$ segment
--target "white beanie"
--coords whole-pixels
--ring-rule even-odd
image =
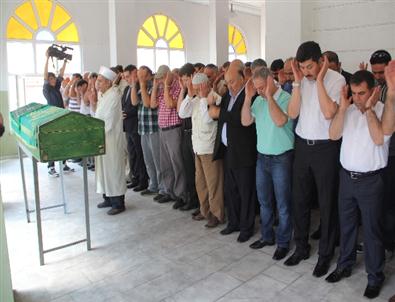
[[[116,78],[117,74],[110,69],[104,66],[101,66],[99,72],[99,74],[106,78],[107,79],[111,81],[112,81]]]
[[[193,78],[192,80],[192,84],[195,85],[197,85],[208,82],[208,78],[206,74],[202,73],[196,73]]]

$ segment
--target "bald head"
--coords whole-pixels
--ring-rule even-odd
[[[239,69],[239,66],[235,65],[233,67],[231,63],[228,70],[225,74],[225,80],[227,84],[227,86],[232,95],[235,95],[243,88],[244,84],[243,69]]]
[[[230,64],[229,69],[234,68],[235,68],[242,71],[244,70],[244,64],[241,60],[237,59],[233,60]]]

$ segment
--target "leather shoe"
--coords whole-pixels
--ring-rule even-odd
[[[126,210],[125,209],[124,207],[122,208],[114,208],[110,209],[107,213],[109,215],[116,215]]]
[[[321,228],[319,227],[318,229],[311,234],[310,238],[314,240],[319,240],[321,236]]]
[[[190,215],[195,216],[196,216],[200,214],[200,208],[198,208]]]
[[[158,200],[158,203],[165,203],[169,202],[173,200],[169,195],[166,195],[164,196]]]
[[[145,190],[146,188],[147,190],[148,185],[140,185],[136,186],[133,190],[135,192],[140,192]]]
[[[178,209],[186,204],[184,202],[182,199],[177,199],[173,206],[173,209]]]
[[[318,278],[324,276],[328,272],[330,265],[330,261],[321,261],[319,260],[316,265],[314,269],[312,275]]]
[[[282,260],[286,256],[289,251],[289,248],[279,247],[278,246],[274,254],[273,255],[272,259],[275,260]]]
[[[252,235],[248,233],[240,233],[237,239],[238,242],[242,243],[248,241],[251,237]]]
[[[297,265],[303,260],[305,260],[309,258],[310,247],[307,251],[308,252],[302,253],[295,251],[284,263],[284,265],[289,266],[293,266]]]
[[[133,181],[129,183],[127,183],[127,188],[130,189],[138,186],[139,185],[138,181]]]
[[[226,227],[226,228],[220,231],[220,234],[223,235],[228,235],[234,232],[240,231],[239,230],[238,228],[233,228],[229,226]]]
[[[102,208],[111,207],[111,202],[109,201],[104,201],[100,203],[97,205],[98,208]]]
[[[330,283],[334,283],[339,282],[342,278],[346,278],[351,276],[352,269],[350,268],[343,268],[345,269],[336,268],[333,272],[328,275],[325,280]]]
[[[210,215],[208,222],[205,226],[205,227],[210,228],[212,228],[217,227],[220,222],[217,217],[211,214]]]
[[[158,193],[160,194],[158,194],[154,197],[153,198],[154,201],[157,201],[164,197],[165,197],[165,195]]]
[[[198,215],[192,216],[192,219],[196,221],[200,221],[205,219],[205,218],[199,211],[199,214]]]
[[[143,196],[150,195],[156,195],[159,193],[156,191],[151,191],[150,189],[146,189],[141,192],[139,193]]]
[[[187,203],[179,209],[182,211],[188,211],[196,208],[198,207],[197,203],[196,205],[190,202],[188,203]]]
[[[249,247],[253,249],[260,249],[266,246],[272,246],[274,245],[274,241],[268,241],[258,240],[254,242],[253,242]]]
[[[368,284],[365,290],[364,295],[366,297],[370,299],[373,299],[380,295],[379,294],[382,286],[383,285],[370,285]]]

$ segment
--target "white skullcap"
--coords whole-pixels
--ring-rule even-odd
[[[99,71],[99,75],[101,75],[105,78],[111,81],[112,81],[116,78],[117,74],[110,69],[104,66],[101,66]]]
[[[192,80],[192,84],[195,85],[197,85],[208,82],[208,78],[206,74],[202,73],[196,73],[193,78]]]

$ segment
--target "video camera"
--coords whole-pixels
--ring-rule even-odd
[[[48,56],[50,57],[54,57],[59,60],[66,60],[71,61],[72,59],[72,55],[65,52],[68,50],[73,50],[73,48],[65,46],[58,45],[56,44],[51,44],[53,45],[48,48]]]

